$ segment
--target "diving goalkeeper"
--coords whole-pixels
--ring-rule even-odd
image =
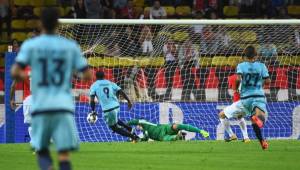
[[[130,121],[129,120],[128,125],[133,126],[137,126],[137,129],[141,130],[145,136],[140,140],[144,141],[148,141],[150,139],[157,141],[169,141],[184,140],[183,134],[179,132],[183,130],[191,132],[200,133],[204,138],[208,138],[210,134],[206,131],[190,125],[184,124],[155,124],[142,119],[134,119]]]

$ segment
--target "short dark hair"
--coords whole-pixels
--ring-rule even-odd
[[[59,13],[57,9],[53,7],[47,7],[43,9],[41,15],[41,21],[42,25],[47,32],[51,32],[55,31],[55,30],[58,25]]]
[[[244,55],[246,58],[250,58],[251,59],[255,57],[257,53],[256,54],[256,50],[254,46],[250,45],[249,47],[248,45],[244,51]]]
[[[96,72],[96,77],[99,81],[100,80],[105,78],[105,73],[103,71],[100,71]]]

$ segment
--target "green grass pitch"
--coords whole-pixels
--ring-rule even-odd
[[[262,151],[257,141],[252,141],[246,144],[241,142],[226,143],[222,141],[201,141],[179,142],[159,142],[139,143],[135,144],[129,143],[82,143],[80,151],[72,155],[73,167],[76,170],[300,170],[300,141],[292,140],[274,140],[269,142],[270,146],[269,150]],[[28,144],[2,144],[0,147],[0,170],[32,170],[37,169],[35,157],[30,151]]]

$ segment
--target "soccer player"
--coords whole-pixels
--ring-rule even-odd
[[[80,48],[76,42],[65,38],[55,34],[56,29],[58,25],[58,11],[54,8],[46,8],[42,10],[41,19],[43,34],[37,37],[24,42],[16,59],[16,64],[13,65],[11,73],[13,78],[18,81],[23,80],[26,76],[24,69],[28,64],[31,68],[31,77],[32,105],[31,109],[32,117],[32,137],[31,144],[37,154],[38,163],[41,170],[46,170],[53,169],[52,160],[49,150],[50,139],[52,139],[56,147],[58,154],[59,170],[71,170],[71,164],[69,154],[70,151],[78,148],[79,142],[77,131],[73,114],[75,109],[71,88],[71,80],[74,72],[79,73],[80,71],[83,79],[88,81],[92,77],[87,65],[86,61],[82,56]]]
[[[229,76],[228,82],[229,86],[229,88],[232,88],[234,92],[233,95],[233,101],[234,103],[229,106],[228,106],[225,108],[223,110],[219,115],[224,115],[222,114],[229,115],[235,115],[235,118],[237,118],[241,130],[243,135],[243,142],[248,143],[246,142],[250,142],[250,140],[248,136],[246,120],[242,117],[243,115],[242,110],[238,107],[237,106],[238,102],[240,99],[240,95],[236,86],[236,81],[238,77],[238,75],[236,74],[232,74],[234,75]],[[237,140],[237,137],[233,132],[230,126],[230,123],[228,118],[222,118],[221,116],[220,120],[225,129],[229,136],[229,139],[225,139],[225,141],[229,142],[235,140]]]
[[[135,119],[128,122],[128,125],[133,126],[137,126],[137,128],[143,131],[144,137],[140,140],[144,141],[148,141],[148,139],[151,139],[157,141],[171,141],[182,140],[184,139],[181,133],[178,133],[183,130],[191,132],[200,133],[204,138],[208,138],[210,134],[206,131],[190,125],[184,124],[175,124],[177,123],[171,124],[154,124],[145,120],[141,119]]]
[[[265,122],[265,117],[267,113],[266,104],[266,100],[263,87],[264,83],[270,83],[270,80],[267,68],[263,63],[256,61],[257,52],[253,46],[248,46],[245,50],[244,54],[246,58],[244,62],[240,63],[237,67],[237,74],[238,76],[236,82],[236,87],[239,87],[241,84],[240,95],[241,100],[236,103],[236,107],[242,111],[240,112],[220,112],[220,118],[222,119],[236,117],[241,114],[243,114],[242,116],[246,115],[251,117],[252,125],[254,131],[260,143],[263,150],[268,149],[268,143],[263,137],[261,130]]]
[[[109,127],[112,131],[126,137],[128,137],[132,139],[132,141],[136,142],[138,138],[138,136],[133,133],[131,133],[132,129],[131,127],[119,119],[118,120],[118,115],[120,111],[120,104],[118,98],[119,95],[123,96],[127,101],[128,103],[128,108],[131,109],[132,105],[132,103],[129,98],[120,87],[116,84],[110,81],[105,79],[105,74],[101,71],[96,73],[96,78],[97,78],[96,82],[94,82],[90,88],[90,104],[92,111],[92,115],[95,116],[97,115],[95,108],[96,102],[95,104],[95,100],[96,96],[101,106],[105,121]]]

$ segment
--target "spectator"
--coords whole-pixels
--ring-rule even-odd
[[[149,55],[152,51],[153,53],[153,46],[152,42],[153,36],[151,30],[149,26],[145,25],[142,29],[141,31],[140,40],[140,41],[143,51],[142,51],[144,55]]]
[[[167,86],[166,92],[164,96],[164,100],[171,100],[172,96],[171,91],[172,93],[173,83],[173,78],[175,74],[176,69],[178,65],[177,50],[177,48],[174,42],[170,39],[163,47],[163,51],[165,58],[165,62],[164,66],[165,70],[165,75]]]
[[[134,8],[133,1],[131,0],[129,0],[127,4],[127,6],[125,6],[125,7],[121,9],[121,15],[122,17],[120,18],[129,19],[136,19],[137,17],[137,13]]]
[[[103,17],[103,13],[101,12],[103,12],[101,2],[100,0],[85,0],[84,3],[86,4],[84,4],[86,8],[87,18],[92,19],[98,19]]]
[[[79,18],[82,19],[87,17],[87,15],[85,5],[84,0],[76,0],[76,2],[74,6],[75,14],[75,18]]]
[[[262,59],[262,61],[264,61],[267,65],[269,64],[273,65],[277,65],[278,64],[276,60],[277,54],[277,49],[275,45],[271,43],[265,42],[267,43],[263,44],[259,50],[259,53]]]
[[[19,52],[20,48],[20,46],[17,40],[15,39],[13,39],[11,43],[12,48],[12,52]]]
[[[10,37],[11,33],[11,11],[9,7],[9,4],[8,0],[4,0],[0,5],[0,39],[2,35],[2,26],[4,22],[6,25],[8,37]]]
[[[116,17],[116,13],[113,6],[113,0],[101,0],[101,2],[103,9],[103,17],[109,19],[115,19]]]
[[[154,0],[154,4],[153,7],[150,8],[150,15],[153,17],[151,18],[158,19],[163,19],[167,18],[167,14],[164,8],[160,5],[160,1],[156,0],[155,2]]]
[[[150,12],[146,10],[144,10],[144,12],[140,17],[140,19],[153,19],[152,15],[150,15]]]
[[[118,43],[115,43],[109,51],[109,54],[108,55],[113,57],[117,57],[121,55],[121,51]]]
[[[206,0],[193,0],[193,12],[194,14],[198,12],[204,13],[205,6],[205,2],[204,1]]]
[[[180,47],[178,55],[179,57],[179,64],[181,67],[181,77],[183,84],[181,99],[183,101],[190,101],[191,99],[191,93],[196,89],[195,84],[195,75],[192,71],[193,68],[199,66],[199,57],[198,59],[199,53],[196,48],[192,43],[192,41],[188,40]]]
[[[122,43],[121,49],[122,55],[125,56],[136,56],[140,48],[138,41],[137,37],[138,38],[134,32],[133,34],[133,28],[129,26],[128,27],[127,26],[123,35],[124,37],[122,39],[123,42],[127,42],[123,44]]]
[[[119,10],[125,8],[127,5],[127,0],[114,0],[113,6],[114,8]]]

